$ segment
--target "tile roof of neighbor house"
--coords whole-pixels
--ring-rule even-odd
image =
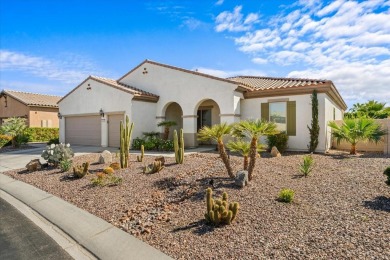
[[[329,80],[308,79],[292,78],[282,78],[272,77],[250,76],[237,76],[228,78],[229,79],[251,87],[255,90],[271,89],[288,88],[292,87],[311,86],[321,85],[332,82]]]
[[[57,102],[63,97],[59,96],[41,94],[25,92],[10,90],[3,90],[0,95],[0,96],[4,96],[6,95],[10,96],[15,99],[24,104],[27,106],[44,107],[53,107],[57,108],[58,107]]]
[[[159,96],[143,90],[122,83],[118,81],[113,79],[90,75],[90,76],[59,100],[56,102],[58,103],[60,102],[69,95],[82,85],[88,80],[91,79],[100,83],[107,85],[134,95],[133,99],[153,102],[157,102],[159,98]]]

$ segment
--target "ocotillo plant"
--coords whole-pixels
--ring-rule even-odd
[[[184,130],[180,129],[180,140],[179,140],[176,129],[175,131],[174,129],[174,147],[176,163],[178,164],[182,164],[184,160],[184,142],[183,131]]]
[[[137,160],[138,162],[142,162],[144,157],[144,145],[141,145],[141,155],[139,156],[137,156]]]
[[[120,123],[120,160],[121,168],[127,168],[128,166],[129,153],[130,145],[130,141],[134,123],[130,124],[128,115],[127,117],[126,115],[126,119],[125,126],[122,120]]]

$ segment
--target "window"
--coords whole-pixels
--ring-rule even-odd
[[[211,127],[211,109],[201,109],[197,111],[197,130],[201,129],[204,125],[205,126]]]
[[[269,103],[269,121],[271,122],[275,122],[279,131],[286,131],[287,129],[287,106],[286,102],[276,102],[272,103]]]

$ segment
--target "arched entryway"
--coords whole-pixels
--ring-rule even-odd
[[[173,137],[173,131],[175,130],[179,131],[182,127],[183,129],[183,120],[182,115],[183,117],[183,111],[181,107],[178,103],[174,102],[167,104],[164,115],[165,115],[165,117],[164,121],[172,121],[176,122],[177,125],[170,128],[169,139],[172,139]]]
[[[210,126],[221,123],[220,122],[220,109],[218,105],[214,100],[210,99],[207,99],[200,102],[199,103],[196,109],[197,121],[197,131],[203,127],[204,126]]]

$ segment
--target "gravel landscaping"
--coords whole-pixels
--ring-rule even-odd
[[[115,186],[96,187],[91,185],[91,180],[97,172],[109,165],[97,165],[99,154],[84,155],[74,158],[74,163],[91,162],[90,169],[92,173],[81,179],[68,178],[66,173],[61,173],[59,169],[47,169],[29,174],[24,170],[9,171],[4,174],[33,185],[57,196],[119,227],[176,259],[338,259],[342,258],[355,259],[390,259],[390,187],[385,184],[386,177],[382,174],[385,168],[390,166],[390,156],[371,153],[351,157],[345,153],[333,151],[327,155],[313,154],[315,165],[311,176],[305,178],[300,176],[298,166],[304,154],[300,153],[287,153],[281,158],[272,158],[266,152],[257,161],[253,179],[245,189],[237,189],[228,177],[224,167],[217,153],[200,153],[186,156],[183,165],[176,165],[173,158],[166,158],[166,167],[159,173],[148,175],[142,173],[142,166],[153,161],[155,157],[145,156],[145,162],[136,162],[136,156],[132,155],[129,169],[116,171],[115,174],[123,178],[122,184]],[[207,225],[203,218],[206,209],[205,198],[205,189],[210,186],[210,180],[214,180],[214,196],[220,196],[224,190],[229,194],[229,201],[236,201],[241,204],[237,219],[230,226],[214,227]],[[277,197],[281,188],[289,188],[295,190],[295,201],[290,204],[278,202]],[[242,166],[242,157],[230,156],[234,170],[240,170]]]

